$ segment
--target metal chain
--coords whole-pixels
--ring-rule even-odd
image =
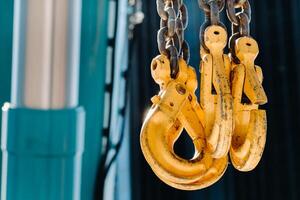
[[[203,10],[205,14],[205,18],[204,22],[201,26],[200,28],[200,32],[199,36],[200,38],[200,42],[203,48],[207,51],[209,51],[204,42],[204,33],[206,28],[211,25],[217,25],[221,26],[225,29],[226,29],[225,25],[220,21],[220,12],[224,9],[225,5],[225,0],[198,0],[199,7]]]
[[[226,5],[227,9],[227,15],[232,24],[232,35],[229,40],[229,49],[231,53],[233,60],[237,63],[239,63],[239,61],[235,54],[234,44],[237,39],[244,36],[250,36],[250,30],[251,12],[251,8],[250,4],[248,0],[227,0]],[[235,9],[241,9],[241,11],[237,13]]]
[[[187,9],[185,5],[182,0],[157,0],[157,11],[161,19],[160,28],[158,32],[157,37],[158,48],[160,53],[165,55],[169,57],[171,68],[171,77],[175,79],[179,71],[178,60],[179,58],[183,58],[188,64],[190,57],[189,45],[184,38],[184,31],[187,27],[188,21],[188,14]]]

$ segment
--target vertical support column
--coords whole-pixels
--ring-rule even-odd
[[[6,27],[0,30],[0,42],[1,46],[0,51],[0,78],[1,82],[0,87],[0,105],[3,105],[3,103],[9,101],[11,88],[10,89],[11,77],[11,73],[12,51],[12,46],[13,14],[13,1],[10,1],[0,0],[0,27]],[[1,167],[2,153],[0,153],[0,170],[1,172]],[[0,121],[2,121],[2,117],[0,114]],[[0,175],[0,179],[1,181],[1,173]],[[0,136],[1,134],[1,129],[0,131]],[[1,182],[0,181],[0,186],[1,186]]]
[[[77,106],[78,102],[78,83],[80,39],[81,7],[81,0],[47,0],[43,1],[37,0],[16,0],[14,8],[13,65],[12,94],[11,103],[18,107],[22,106],[41,109],[57,109]]]
[[[108,120],[110,129],[109,138],[111,143],[116,144],[121,142],[121,147],[117,152],[116,147],[112,147],[110,150],[112,154],[116,153],[117,157],[114,163],[112,164],[105,181],[104,195],[103,199],[108,200],[127,200],[131,199],[131,181],[130,164],[129,125],[128,121],[129,115],[127,87],[129,79],[127,81],[128,67],[129,46],[128,39],[129,38],[128,31],[129,24],[128,23],[128,14],[129,6],[127,0],[118,0],[120,1],[111,0],[109,1],[110,13],[115,16],[110,18],[110,20],[116,18],[118,19],[109,22],[109,27],[112,27],[108,35],[110,39],[114,38],[113,49],[114,47],[114,55],[112,56],[113,62],[107,62],[107,69],[113,68],[112,73],[113,78],[112,88],[111,113]],[[109,55],[109,48],[113,47],[108,47],[107,51]],[[106,80],[106,84],[110,83]]]
[[[96,178],[98,173],[98,169],[102,152],[103,152],[102,140],[103,126],[105,89],[106,59],[107,55],[106,51],[108,40],[108,20],[109,16],[108,5],[108,0],[84,0],[82,3],[82,37],[81,46],[80,91],[79,100],[80,104],[84,106],[86,113],[85,140],[85,148],[82,167],[82,182],[81,187],[82,191],[81,198],[83,200],[93,200],[97,189],[97,182]]]
[[[79,73],[81,6],[81,0],[15,0],[14,5],[13,63],[12,80],[11,102],[4,105],[2,109],[2,124],[1,147],[3,155],[2,161],[1,200],[7,200],[80,200],[81,161],[84,145],[85,112],[82,107],[78,107]]]

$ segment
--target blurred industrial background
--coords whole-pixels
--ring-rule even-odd
[[[2,130],[13,137],[33,132],[32,141],[16,142],[12,141],[10,146],[1,141],[2,152],[6,152],[6,156],[2,156],[1,199],[26,200],[76,199],[88,200],[92,199],[119,200],[161,200],[165,199],[180,200],[255,200],[276,199],[300,200],[300,193],[298,181],[300,177],[300,131],[300,52],[298,48],[300,41],[300,0],[285,1],[277,0],[250,1],[252,8],[251,35],[259,42],[260,52],[256,63],[263,68],[264,76],[263,85],[268,96],[268,104],[262,107],[267,110],[268,124],[267,144],[261,161],[256,169],[248,173],[237,172],[230,164],[223,178],[211,187],[197,191],[182,191],[171,188],[159,180],[146,162],[140,148],[139,133],[146,111],[151,105],[150,98],[160,90],[151,77],[150,68],[151,59],[159,54],[157,47],[156,34],[159,27],[159,17],[156,11],[156,1],[136,0],[14,0],[0,0],[0,104],[11,102],[10,115],[3,114],[6,121],[2,123]],[[205,18],[196,1],[185,0],[189,13],[189,25],[185,33],[191,52],[190,65],[198,70],[200,58],[199,53],[199,29]],[[191,142],[184,134],[176,144],[176,151],[187,157],[191,156]],[[41,58],[47,45],[38,41],[41,34],[50,40],[50,66],[44,66]],[[74,142],[65,148],[59,147],[66,141],[59,137],[61,130],[74,130]],[[24,53],[30,46],[30,38],[27,34],[37,31],[40,26],[44,32],[34,35],[38,42],[30,55]],[[68,27],[66,35],[58,31],[48,37],[46,32],[55,28]],[[65,40],[69,41],[65,51],[57,55],[53,52],[61,50],[61,44]],[[42,20],[42,16],[51,17],[48,29]],[[229,31],[230,25],[223,11],[221,17]],[[60,55],[66,59],[65,64],[55,66],[56,61],[61,61]],[[25,154],[21,151],[27,145],[32,145]],[[32,157],[34,161],[22,160],[22,156]],[[39,68],[43,75],[32,73]],[[24,56],[28,60],[32,59],[31,63],[24,62]],[[33,152],[40,149],[44,152],[40,154]],[[29,29],[30,19],[34,29]],[[51,79],[50,83],[44,83],[46,79]],[[13,120],[6,127],[5,122]],[[35,161],[40,155],[42,160]],[[46,95],[42,99],[34,98]],[[48,145],[48,140],[54,142]],[[43,144],[49,148],[42,148]]]

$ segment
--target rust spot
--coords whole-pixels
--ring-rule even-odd
[[[186,90],[182,85],[178,84],[177,86],[176,84],[176,89],[179,94],[184,95],[186,92]]]
[[[156,70],[157,68],[157,62],[154,62],[152,66],[152,70]]]

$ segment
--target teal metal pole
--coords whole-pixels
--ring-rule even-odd
[[[0,105],[2,105],[10,99],[11,72],[12,54],[12,41],[13,19],[13,1],[0,0],[0,27],[2,27],[0,31],[0,82],[1,80],[0,89]],[[1,167],[2,153],[0,153],[0,171],[1,171]],[[2,118],[0,114],[0,123]],[[0,179],[1,181],[1,173],[0,174]],[[1,129],[0,131],[0,136],[1,134]],[[0,181],[0,186],[1,186],[1,182]]]
[[[85,111],[78,104],[79,72],[80,27],[81,7],[81,0],[49,0],[45,1],[35,0],[14,0],[14,7],[13,63],[11,101],[2,107],[2,124],[1,145],[2,155],[1,200],[80,200],[81,163],[84,146]]]
[[[11,86],[10,88],[11,80],[11,74],[12,52],[12,46],[13,14],[13,1],[10,1],[0,0],[0,27],[2,27],[0,33],[0,78],[1,82],[0,87],[0,103],[2,106],[4,102],[9,101],[10,96],[10,92]],[[0,119],[1,121],[1,117],[0,115]]]
[[[82,3],[81,54],[80,67],[80,82],[79,101],[80,105],[84,106],[86,113],[85,140],[85,149],[83,157],[82,172],[82,182],[81,187],[82,189],[81,200],[93,200],[94,198],[95,190],[99,190],[96,181],[102,150],[102,134],[105,92],[105,80],[107,64],[108,22],[109,15],[108,4],[109,0],[84,0]]]
[[[80,200],[80,182],[81,156],[83,149],[84,111],[80,108],[56,110],[51,110],[47,111],[12,107],[8,105],[3,107],[2,132],[2,142],[1,146],[3,154],[2,163],[2,178],[1,199],[6,200]]]

